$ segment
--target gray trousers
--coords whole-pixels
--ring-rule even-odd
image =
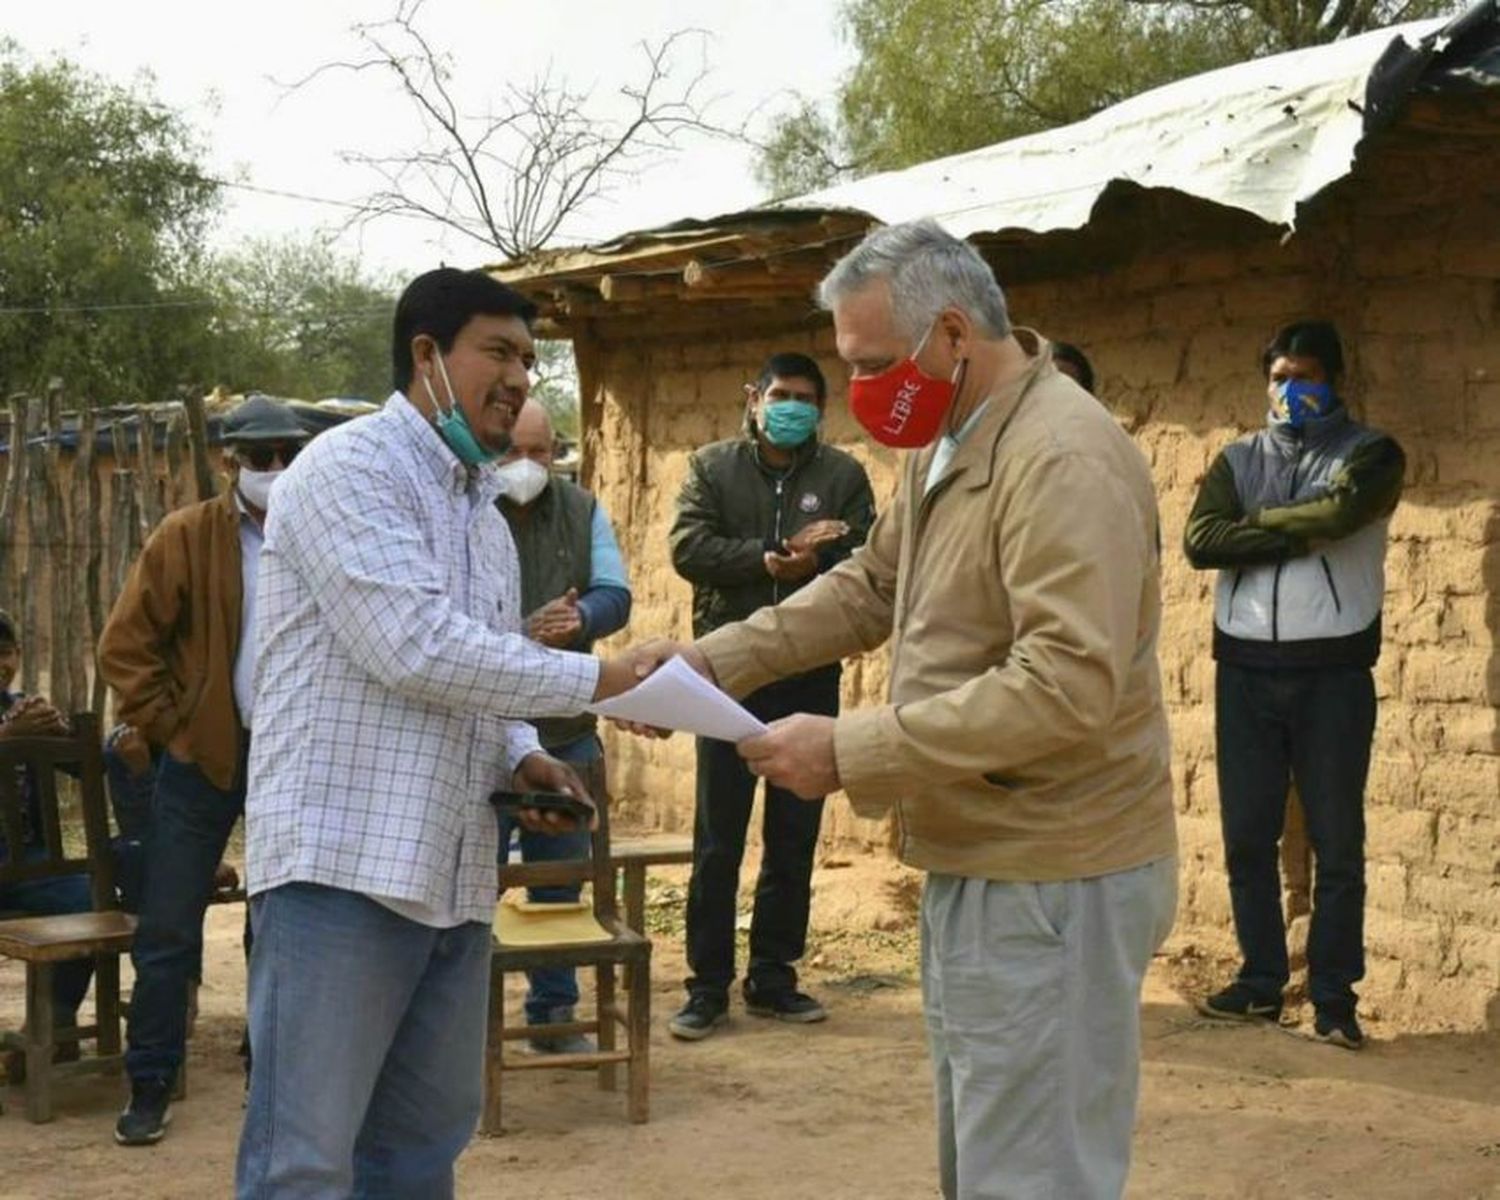
[[[1036,884],[930,874],[924,891],[921,918],[924,1011],[935,1076],[940,1175],[944,1200],[1090,1200],[1119,1197],[1126,1182],[1139,1085],[1139,999],[1148,962],[1170,930],[1176,906],[1177,858],[1170,857],[1130,870],[1095,878]]]

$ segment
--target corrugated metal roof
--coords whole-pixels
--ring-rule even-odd
[[[732,242],[750,225],[782,227],[790,237],[799,224],[850,216],[891,223],[932,215],[957,236],[1011,231],[1037,234],[1084,227],[1106,187],[1121,182],[1177,192],[1249,213],[1273,225],[1293,226],[1299,206],[1351,171],[1358,146],[1374,122],[1365,115],[1367,99],[1379,105],[1382,124],[1419,82],[1445,70],[1474,74],[1475,61],[1490,86],[1500,2],[1483,0],[1461,18],[1407,23],[1309,49],[1258,59],[1179,81],[1133,97],[1082,122],[900,170],[886,172],[772,204],[627,233],[589,247],[549,252],[493,269],[504,279],[536,283],[602,274],[630,262],[628,269],[652,270],[651,256]],[[1442,56],[1451,36],[1471,37],[1477,30],[1488,50],[1457,68]]]
[[[1362,103],[1371,69],[1398,37],[1413,45],[1445,24],[1437,20],[1407,24],[1322,46],[1236,64],[1142,93],[1079,123],[831,188],[788,202],[794,208],[856,209],[888,224],[931,215],[957,236],[1017,229],[1036,233],[1084,226],[1100,193],[1115,180],[1177,191],[1255,215],[1272,224],[1293,225],[1297,206],[1348,172],[1364,131]]]

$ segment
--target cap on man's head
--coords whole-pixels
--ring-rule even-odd
[[[6,610],[0,608],[0,644],[19,645],[18,627],[14,617]]]
[[[264,395],[256,394],[249,397],[224,417],[222,428],[224,442],[270,441],[278,442],[306,440],[309,436],[288,405]]]

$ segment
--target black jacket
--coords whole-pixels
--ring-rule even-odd
[[[781,550],[784,541],[806,525],[834,518],[848,523],[849,534],[819,552],[819,573],[828,570],[864,542],[874,518],[873,494],[865,470],[849,454],[814,440],[798,450],[791,468],[778,472],[764,463],[752,432],[743,437],[714,443],[693,453],[678,503],[670,540],[674,569],[693,586],[693,631],[695,637],[742,618],[791,594],[802,585],[776,582],[766,571],[763,556],[769,550]]]

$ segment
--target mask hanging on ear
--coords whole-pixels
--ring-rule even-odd
[[[506,451],[491,452],[481,446],[457,401],[442,357],[439,352],[435,357],[449,401],[448,411],[444,413],[433,388],[429,376],[424,373],[421,377],[435,411],[434,425],[441,438],[465,466],[476,467],[490,462]]]
[[[930,444],[937,436],[953,402],[966,360],[960,360],[951,379],[935,378],[922,371],[916,362],[935,328],[934,321],[910,356],[878,375],[851,379],[848,386],[849,405],[854,416],[877,442],[895,448],[918,448]]]

